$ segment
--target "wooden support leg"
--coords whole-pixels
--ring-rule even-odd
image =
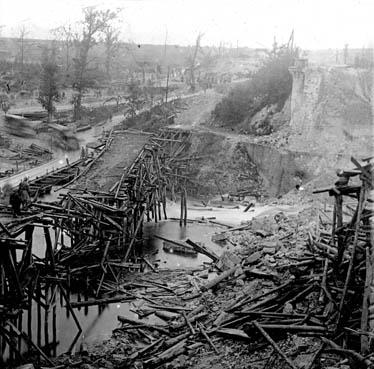
[[[336,217],[336,227],[338,231],[339,229],[338,238],[338,251],[337,258],[336,262],[337,266],[341,263],[343,258],[344,252],[344,237],[341,233],[341,228],[343,225],[343,197],[342,195],[338,195],[334,198],[336,199],[335,205]]]
[[[184,216],[183,214],[184,220],[184,226],[188,225],[187,224],[187,192],[185,187],[184,190]]]
[[[49,323],[48,325],[49,317],[49,285],[50,284],[46,283],[45,288],[45,300],[44,319],[44,343],[46,354],[47,355],[49,355],[48,349],[49,343]]]

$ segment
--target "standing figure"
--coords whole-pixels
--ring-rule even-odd
[[[9,202],[12,207],[13,211],[13,216],[16,217],[19,215],[20,215],[21,199],[20,192],[19,190],[16,190],[12,192],[9,199]]]
[[[30,196],[30,189],[27,177],[25,177],[23,181],[19,184],[19,191],[21,199],[22,206],[23,210],[27,209],[31,201]]]

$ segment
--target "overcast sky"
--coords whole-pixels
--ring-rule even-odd
[[[330,48],[343,48],[346,42],[351,47],[371,46],[374,39],[374,0],[100,0],[0,0],[0,25],[4,25],[1,32],[2,36],[16,36],[19,25],[23,23],[30,29],[29,37],[38,38],[50,38],[49,30],[63,24],[78,22],[81,16],[81,8],[94,5],[100,8],[122,8],[120,25],[122,38],[125,42],[129,40],[138,43],[146,43],[163,44],[167,33],[167,43],[184,45],[193,44],[199,31],[204,33],[201,45],[218,45],[223,41],[227,45],[257,47],[271,47],[275,34],[279,43],[287,41],[292,30],[295,29],[295,43],[303,49]]]

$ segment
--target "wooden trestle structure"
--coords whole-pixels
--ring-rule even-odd
[[[151,135],[131,165],[124,170],[120,180],[107,192],[103,192],[77,188],[58,195],[58,200],[52,203],[36,202],[31,205],[25,216],[0,224],[0,349],[2,353],[8,346],[10,360],[20,358],[25,346],[48,360],[47,356],[56,347],[56,337],[48,337],[48,322],[51,314],[54,326],[56,322],[56,296],[63,300],[69,314],[74,318],[79,333],[81,329],[70,302],[70,293],[77,286],[87,294],[99,298],[110,294],[123,271],[139,270],[145,264],[152,268],[151,262],[139,256],[144,219],[157,221],[167,217],[166,210],[166,195],[174,196],[185,193],[186,171],[188,160],[183,158],[183,152],[189,143],[189,131],[168,129],[162,131],[157,135]],[[37,302],[37,338],[33,337],[32,320],[32,306]],[[44,352],[41,348],[42,317],[41,310],[44,310]],[[27,317],[27,328],[23,328],[22,317],[26,311]],[[45,256],[35,256],[35,248],[42,249]],[[65,183],[72,180],[70,174]],[[55,343],[51,346],[50,341]]]
[[[331,234],[321,230],[313,244],[318,250],[326,255],[324,267],[323,290],[327,297],[331,302],[330,312],[334,310],[334,304],[337,309],[331,322],[338,337],[344,336],[343,326],[349,324],[352,331],[360,332],[360,342],[356,350],[367,356],[374,346],[373,336],[374,330],[374,234],[373,230],[374,214],[374,167],[373,158],[368,158],[360,162],[352,157],[351,161],[355,165],[355,169],[343,170],[337,173],[339,178],[334,187],[316,190],[314,193],[328,192],[334,199],[333,218]],[[331,286],[335,286],[338,295],[334,298],[328,291]],[[329,263],[333,265],[332,272],[329,276]],[[356,346],[355,342],[349,343]]]

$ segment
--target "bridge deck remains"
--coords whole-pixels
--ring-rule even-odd
[[[183,174],[187,163],[183,157],[185,148],[189,140],[189,131],[165,130],[157,135],[141,134],[137,132],[117,132],[88,171],[79,177],[77,181],[68,183],[70,192],[58,194],[58,201],[50,202],[35,201],[21,218],[8,219],[0,224],[0,328],[0,336],[7,342],[21,342],[19,336],[15,337],[13,328],[15,320],[22,326],[22,310],[29,310],[27,319],[31,319],[32,300],[36,301],[45,311],[46,317],[49,313],[57,290],[64,299],[67,308],[75,319],[79,330],[80,326],[69,300],[69,292],[78,286],[92,296],[99,298],[116,290],[116,285],[124,271],[139,270],[146,264],[153,268],[147,260],[139,257],[144,219],[157,221],[166,216],[166,194],[184,193],[187,177]],[[45,257],[35,257],[35,250],[44,240]],[[21,333],[27,345],[34,348],[29,331]],[[17,353],[18,347],[14,344],[11,349]],[[38,320],[37,328],[42,325]]]
[[[135,131],[117,131],[113,136],[113,140],[109,146],[86,175],[80,178],[74,185],[80,188],[85,188],[95,190],[109,191],[114,183],[119,180],[125,168],[129,167],[134,161],[143,147],[150,138],[149,134],[142,133]]]

